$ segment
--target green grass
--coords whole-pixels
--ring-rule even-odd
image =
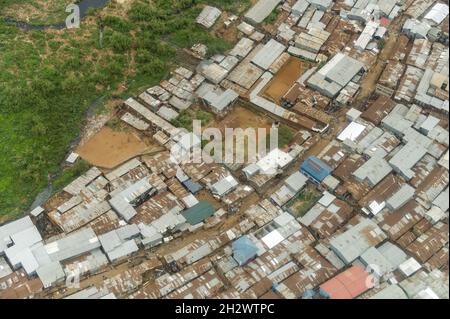
[[[189,131],[193,131],[193,126],[192,124],[193,120],[200,120],[202,125],[202,126],[206,125],[212,121],[214,116],[210,113],[202,110],[192,110],[188,109],[181,112],[180,113],[175,119],[171,120],[171,124],[175,126],[180,128],[184,128]]]
[[[296,217],[302,217],[314,206],[316,202],[320,199],[321,195],[315,188],[307,188],[297,195],[297,197],[290,201],[287,205],[291,213]]]
[[[275,22],[276,22],[277,19],[279,15],[279,11],[277,10],[273,10],[270,14],[264,21],[265,24],[271,24]]]
[[[292,142],[294,135],[294,134],[293,130],[289,128],[284,126],[280,126],[278,129],[278,148],[282,148],[288,145]],[[271,147],[270,146],[270,133],[268,133],[266,138],[267,148]]]
[[[35,197],[48,183],[48,174],[56,174],[68,150],[68,146],[79,134],[87,109],[101,96],[105,101],[117,95],[113,92],[123,84],[127,88],[119,97],[126,97],[157,83],[166,76],[173,65],[177,50],[201,42],[209,46],[211,54],[230,48],[231,44],[215,37],[195,23],[195,18],[201,10],[200,4],[211,3],[235,11],[249,4],[249,0],[199,0],[156,0],[152,1],[134,0],[129,12],[123,12],[115,3],[109,3],[108,8],[94,12],[97,18],[83,21],[80,29],[65,30],[61,32],[45,31],[23,31],[0,20],[0,215],[13,218],[25,212]],[[59,185],[67,182],[80,171],[76,170],[74,174],[62,173],[62,180],[53,182]],[[18,1],[0,0],[1,10]],[[103,46],[100,46],[99,35],[103,27]],[[34,2],[24,0],[20,3]],[[124,17],[116,17],[120,13]]]

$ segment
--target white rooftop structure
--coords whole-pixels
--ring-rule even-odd
[[[239,184],[237,180],[231,175],[228,175],[228,176],[220,180],[211,186],[211,190],[215,195],[219,196],[223,196],[235,189]]]
[[[412,199],[415,193],[415,189],[411,186],[408,184],[404,184],[400,189],[387,200],[386,204],[388,208],[392,210],[396,210],[400,208],[405,204],[411,199]]]
[[[72,233],[58,240],[49,243],[44,246],[47,253],[52,261],[63,261],[67,259],[75,257],[99,247],[101,245],[96,235],[93,230],[89,227]]]
[[[415,175],[414,171],[411,170],[416,164],[427,152],[428,149],[414,141],[410,141],[404,146],[389,160],[389,164],[399,173],[406,179],[408,180],[412,179]]]
[[[44,265],[38,268],[36,272],[44,287],[47,288],[64,279],[66,276],[59,262],[54,261]]]
[[[153,187],[148,178],[143,178],[111,198],[109,202],[114,211],[122,217],[127,221],[128,221],[137,214],[133,206],[134,202],[139,198],[152,190]]]
[[[41,206],[37,206],[37,207],[32,210],[31,210],[29,214],[34,217],[37,217],[42,214],[45,210]]]
[[[275,61],[287,48],[282,44],[271,38],[264,46],[256,55],[251,61],[251,62],[265,70],[269,69],[269,68]]]
[[[5,249],[7,249],[8,245],[13,244],[11,236],[27,229],[34,227],[34,225],[29,216],[27,216],[22,218],[6,224],[0,227],[0,254],[4,253]]]
[[[244,37],[235,45],[235,47],[228,53],[232,56],[235,56],[240,59],[242,59],[246,57],[254,47],[254,41],[248,38]]]
[[[381,181],[392,171],[392,168],[385,159],[377,157],[372,157],[365,163],[355,171],[353,172],[353,176],[360,181],[366,181],[373,187],[377,185]]]
[[[431,9],[425,16],[424,19],[431,20],[435,22],[437,24],[439,24],[448,16],[449,12],[449,6],[446,4],[438,2]]]
[[[307,81],[307,84],[312,88],[329,97],[334,97],[364,68],[364,64],[361,62],[343,53],[339,52],[318,71],[311,76]]]
[[[285,185],[294,192],[298,192],[302,189],[303,189],[306,184],[308,180],[308,177],[307,177],[300,172],[298,171],[288,177],[285,181]]]
[[[394,284],[390,285],[378,292],[374,295],[369,298],[371,299],[408,299],[407,295],[405,293],[398,285]]]
[[[399,269],[404,275],[408,277],[415,273],[417,271],[422,267],[419,262],[412,257],[409,258],[409,259],[404,262],[400,265],[399,264]]]
[[[221,15],[221,10],[211,6],[205,6],[201,13],[199,15],[196,20],[197,23],[202,25],[206,27],[207,28],[211,28],[217,20]]]
[[[338,140],[343,141],[347,140],[354,141],[357,139],[366,128],[366,126],[357,122],[352,121],[342,132],[341,132],[337,138]]]
[[[270,152],[256,163],[260,169],[260,173],[265,174],[272,174],[276,173],[278,169],[284,168],[287,165],[293,160],[292,156],[287,153],[280,150],[280,149],[276,148]]]
[[[271,13],[277,6],[281,1],[282,0],[260,0],[245,14],[245,18],[250,22],[256,24],[258,24],[264,21]]]
[[[368,21],[364,29],[358,38],[355,43],[355,47],[360,50],[364,50],[373,38],[379,26],[379,23],[374,21]]]
[[[0,279],[1,279],[13,273],[12,269],[10,267],[4,257],[0,257]]]
[[[238,98],[240,95],[231,89],[224,90],[217,86],[212,85],[208,83],[204,83],[197,91],[197,95],[205,101],[211,108],[215,113],[220,114],[227,110]]]
[[[66,162],[69,162],[67,163],[72,164],[76,162],[79,157],[79,154],[75,153],[76,152],[71,152],[69,156],[66,158]]]
[[[178,208],[174,208],[156,220],[151,223],[151,226],[155,228],[161,234],[165,234],[168,230],[172,230],[175,231],[180,229],[186,222],[186,220],[183,215],[179,214],[179,210]]]
[[[262,238],[261,239],[268,248],[271,249],[280,243],[285,239],[280,233],[278,230],[274,230]]]
[[[386,234],[370,219],[363,219],[363,220],[343,233],[330,240],[331,249],[347,264],[349,264],[371,247],[375,246],[387,238]]]
[[[183,135],[182,135],[178,142],[178,143],[184,150],[188,151],[195,147],[197,147],[201,145],[201,141],[199,137],[193,133],[187,133]]]

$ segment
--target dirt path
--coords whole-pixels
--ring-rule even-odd
[[[375,91],[377,82],[383,71],[387,60],[390,59],[395,49],[397,42],[397,40],[400,34],[401,28],[405,21],[407,17],[405,15],[401,15],[392,21],[392,22],[388,27],[388,36],[385,42],[384,47],[378,55],[377,59],[375,64],[364,77],[362,80],[361,90],[358,96],[355,100],[355,105],[363,101],[369,97]]]

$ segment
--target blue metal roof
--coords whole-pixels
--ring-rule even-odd
[[[315,156],[311,156],[304,161],[300,167],[300,171],[318,182],[322,182],[328,175],[330,175],[333,169]]]
[[[190,179],[188,180],[187,180],[182,183],[191,193],[195,195],[197,193],[204,188],[203,187],[203,186],[198,183],[194,182]]]
[[[234,241],[232,245],[233,253],[233,258],[237,261],[240,266],[244,265],[249,261],[254,258],[257,254],[258,249],[255,245],[249,238],[249,237],[244,235],[235,241]]]

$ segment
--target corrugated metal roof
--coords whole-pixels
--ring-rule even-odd
[[[258,24],[264,21],[271,13],[281,1],[282,0],[260,0],[245,14],[245,18],[254,23]]]
[[[200,202],[192,207],[187,209],[181,213],[185,218],[189,224],[194,225],[196,225],[200,223],[205,220],[205,219],[214,215],[215,211],[214,207],[208,202],[206,201],[200,201]]]
[[[244,265],[245,264],[250,260],[256,256],[258,249],[256,246],[250,239],[247,235],[245,235],[234,241],[232,245],[233,251],[233,256],[240,266]]]
[[[307,158],[302,164],[300,168],[301,172],[311,177],[315,180],[319,182],[323,181],[324,178],[331,174],[332,170],[333,169],[316,157],[312,156],[312,157]]]
[[[363,220],[345,232],[333,238],[330,242],[331,249],[347,264],[351,263],[369,248],[376,245],[386,239],[387,237],[383,231],[370,219],[363,219]]]
[[[265,70],[267,70],[272,64],[287,48],[282,44],[273,39],[271,39],[256,55],[252,60],[252,64],[253,63]]]
[[[327,297],[331,299],[352,299],[360,295],[368,290],[373,287],[369,284],[371,283],[369,275],[363,268],[356,266],[352,266],[352,267],[331,279],[320,286],[321,292]]]

